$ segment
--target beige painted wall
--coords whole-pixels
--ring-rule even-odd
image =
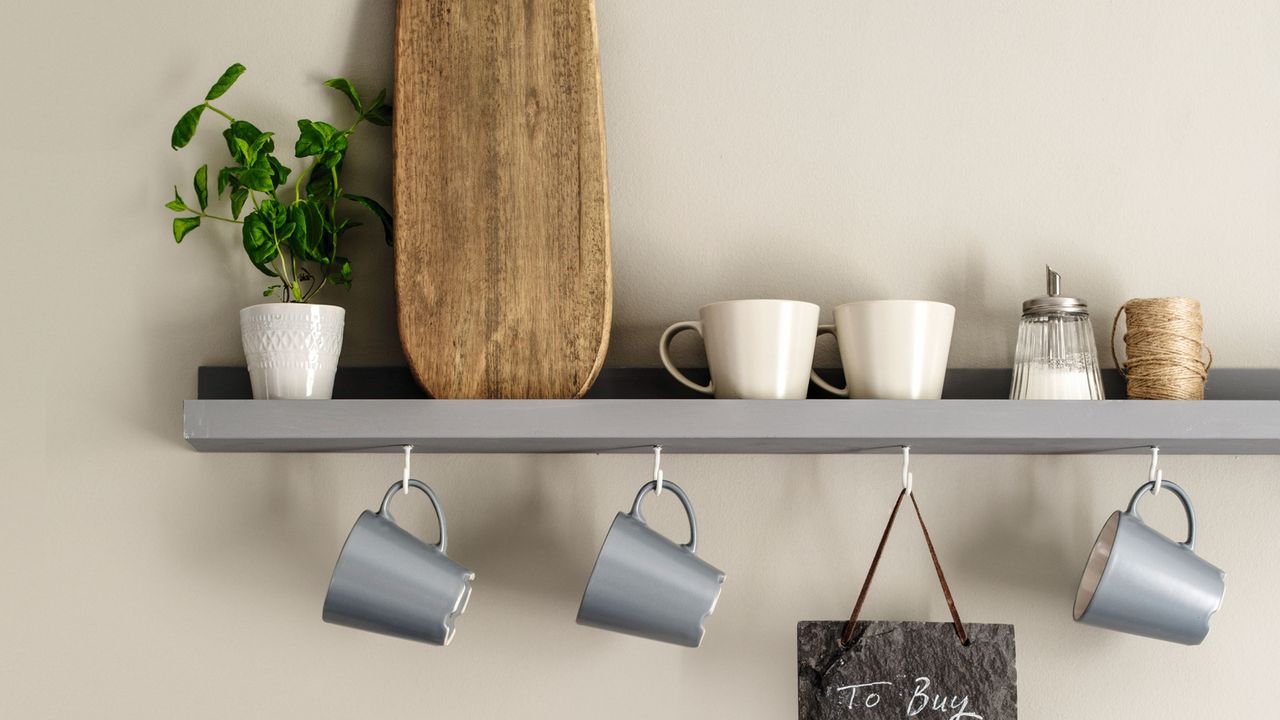
[[[342,72],[369,89],[390,82],[392,2],[7,3],[1,15],[4,280],[0,427],[4,512],[0,534],[0,718],[450,717],[593,718],[795,717],[794,622],[846,614],[895,491],[897,461],[888,457],[669,457],[667,473],[691,491],[704,525],[705,555],[730,575],[703,649],[689,652],[574,626],[576,602],[608,523],[648,473],[647,457],[428,457],[416,466],[447,503],[455,557],[479,572],[474,600],[450,649],[432,649],[321,624],[318,614],[330,569],[351,522],[399,474],[394,456],[196,455],[181,440],[180,400],[193,396],[197,365],[241,362],[235,313],[261,286],[228,232],[204,233],[175,248],[161,202],[219,143],[208,133],[181,156],[166,148],[170,125],[224,66],[238,59],[251,69],[225,103],[287,136],[296,115],[333,116],[342,102],[318,82]],[[602,0],[599,12],[610,158],[617,300],[612,364],[654,364],[657,331],[712,299],[779,294],[823,303],[891,296],[942,298],[959,307],[953,366],[1007,366],[1020,300],[1039,291],[1043,262],[1054,261],[1070,290],[1092,300],[1099,333],[1126,297],[1181,293],[1203,299],[1210,337],[1222,366],[1280,366],[1274,283],[1280,243],[1280,6],[1273,2],[923,2]],[[1202,553],[1229,571],[1227,602],[1202,648],[1169,646],[1072,625],[1069,603],[1096,528],[1145,475],[1142,457],[918,457],[920,494],[966,619],[1017,625],[1022,717],[1273,717],[1280,586],[1274,529],[1280,501],[1276,458],[1167,458],[1168,473],[1193,492],[1202,521]],[[357,253],[357,290],[328,296],[351,309],[345,359],[350,364],[399,363],[387,253],[371,234]],[[890,619],[945,619],[919,534],[906,524],[893,540],[867,616]],[[353,185],[387,198],[389,138],[377,130],[360,136],[352,156]],[[1181,524],[1166,501],[1151,516],[1172,534]],[[671,503],[657,505],[661,527],[682,533]]]

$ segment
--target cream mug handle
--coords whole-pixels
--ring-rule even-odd
[[[839,397],[848,398],[850,395],[848,388],[837,388],[828,383],[819,376],[816,371],[811,369],[811,379],[813,383],[822,389]],[[834,324],[822,324],[818,326],[817,335],[830,334],[836,337],[836,329]]]
[[[709,395],[715,395],[714,379],[710,380],[707,385],[701,385],[689,379],[675,366],[669,355],[669,347],[675,335],[684,330],[695,330],[702,337],[702,324],[698,321],[681,321],[672,325],[665,330],[661,337],[659,346],[660,356],[663,364],[670,374],[678,381],[687,387],[697,392]]]

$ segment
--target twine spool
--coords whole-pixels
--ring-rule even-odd
[[[1195,298],[1162,298],[1132,299],[1121,306],[1114,317],[1111,338],[1111,351],[1117,367],[1126,379],[1130,399],[1160,399],[1199,400],[1204,398],[1204,385],[1213,359],[1212,352],[1202,339],[1203,321],[1199,302]],[[1116,332],[1121,313],[1125,314],[1126,331],[1123,337],[1126,350],[1126,361],[1121,365],[1115,350]],[[1207,351],[1208,363],[1201,359]]]

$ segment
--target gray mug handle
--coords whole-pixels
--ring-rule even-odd
[[[1195,514],[1188,495],[1180,486],[1167,480],[1162,480],[1162,487],[1169,490],[1179,499],[1186,513],[1188,525],[1188,538],[1182,544],[1190,550],[1194,550],[1196,531],[1196,523]],[[1142,496],[1155,487],[1155,481],[1148,481],[1139,488],[1130,501],[1126,512],[1140,518],[1137,509],[1138,501]]]
[[[688,518],[690,529],[690,538],[689,542],[681,546],[696,554],[697,538],[698,533],[696,519],[690,500],[683,490],[673,482],[663,480],[663,489],[672,491],[680,501],[683,506]],[[629,514],[647,525],[641,511],[642,500],[647,494],[656,490],[657,485],[656,481],[650,481],[641,488],[635,499]]]
[[[447,535],[445,518],[443,514],[438,499],[430,487],[415,479],[409,479],[408,485],[421,491],[428,497],[434,509],[440,529],[440,540],[434,545],[442,554],[446,553],[447,543]],[[403,490],[403,483],[398,481],[390,487],[383,499],[379,512],[383,516],[392,522],[396,522],[389,509],[391,500],[395,495]]]

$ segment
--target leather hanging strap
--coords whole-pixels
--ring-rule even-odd
[[[943,572],[934,546],[914,496],[904,489],[899,494],[883,533],[851,615],[841,635],[841,644],[846,647],[851,644],[858,620],[875,573],[880,561],[899,509],[905,496],[910,497],[921,528],[947,604],[951,615],[957,636],[963,644],[968,644],[968,637]]]

